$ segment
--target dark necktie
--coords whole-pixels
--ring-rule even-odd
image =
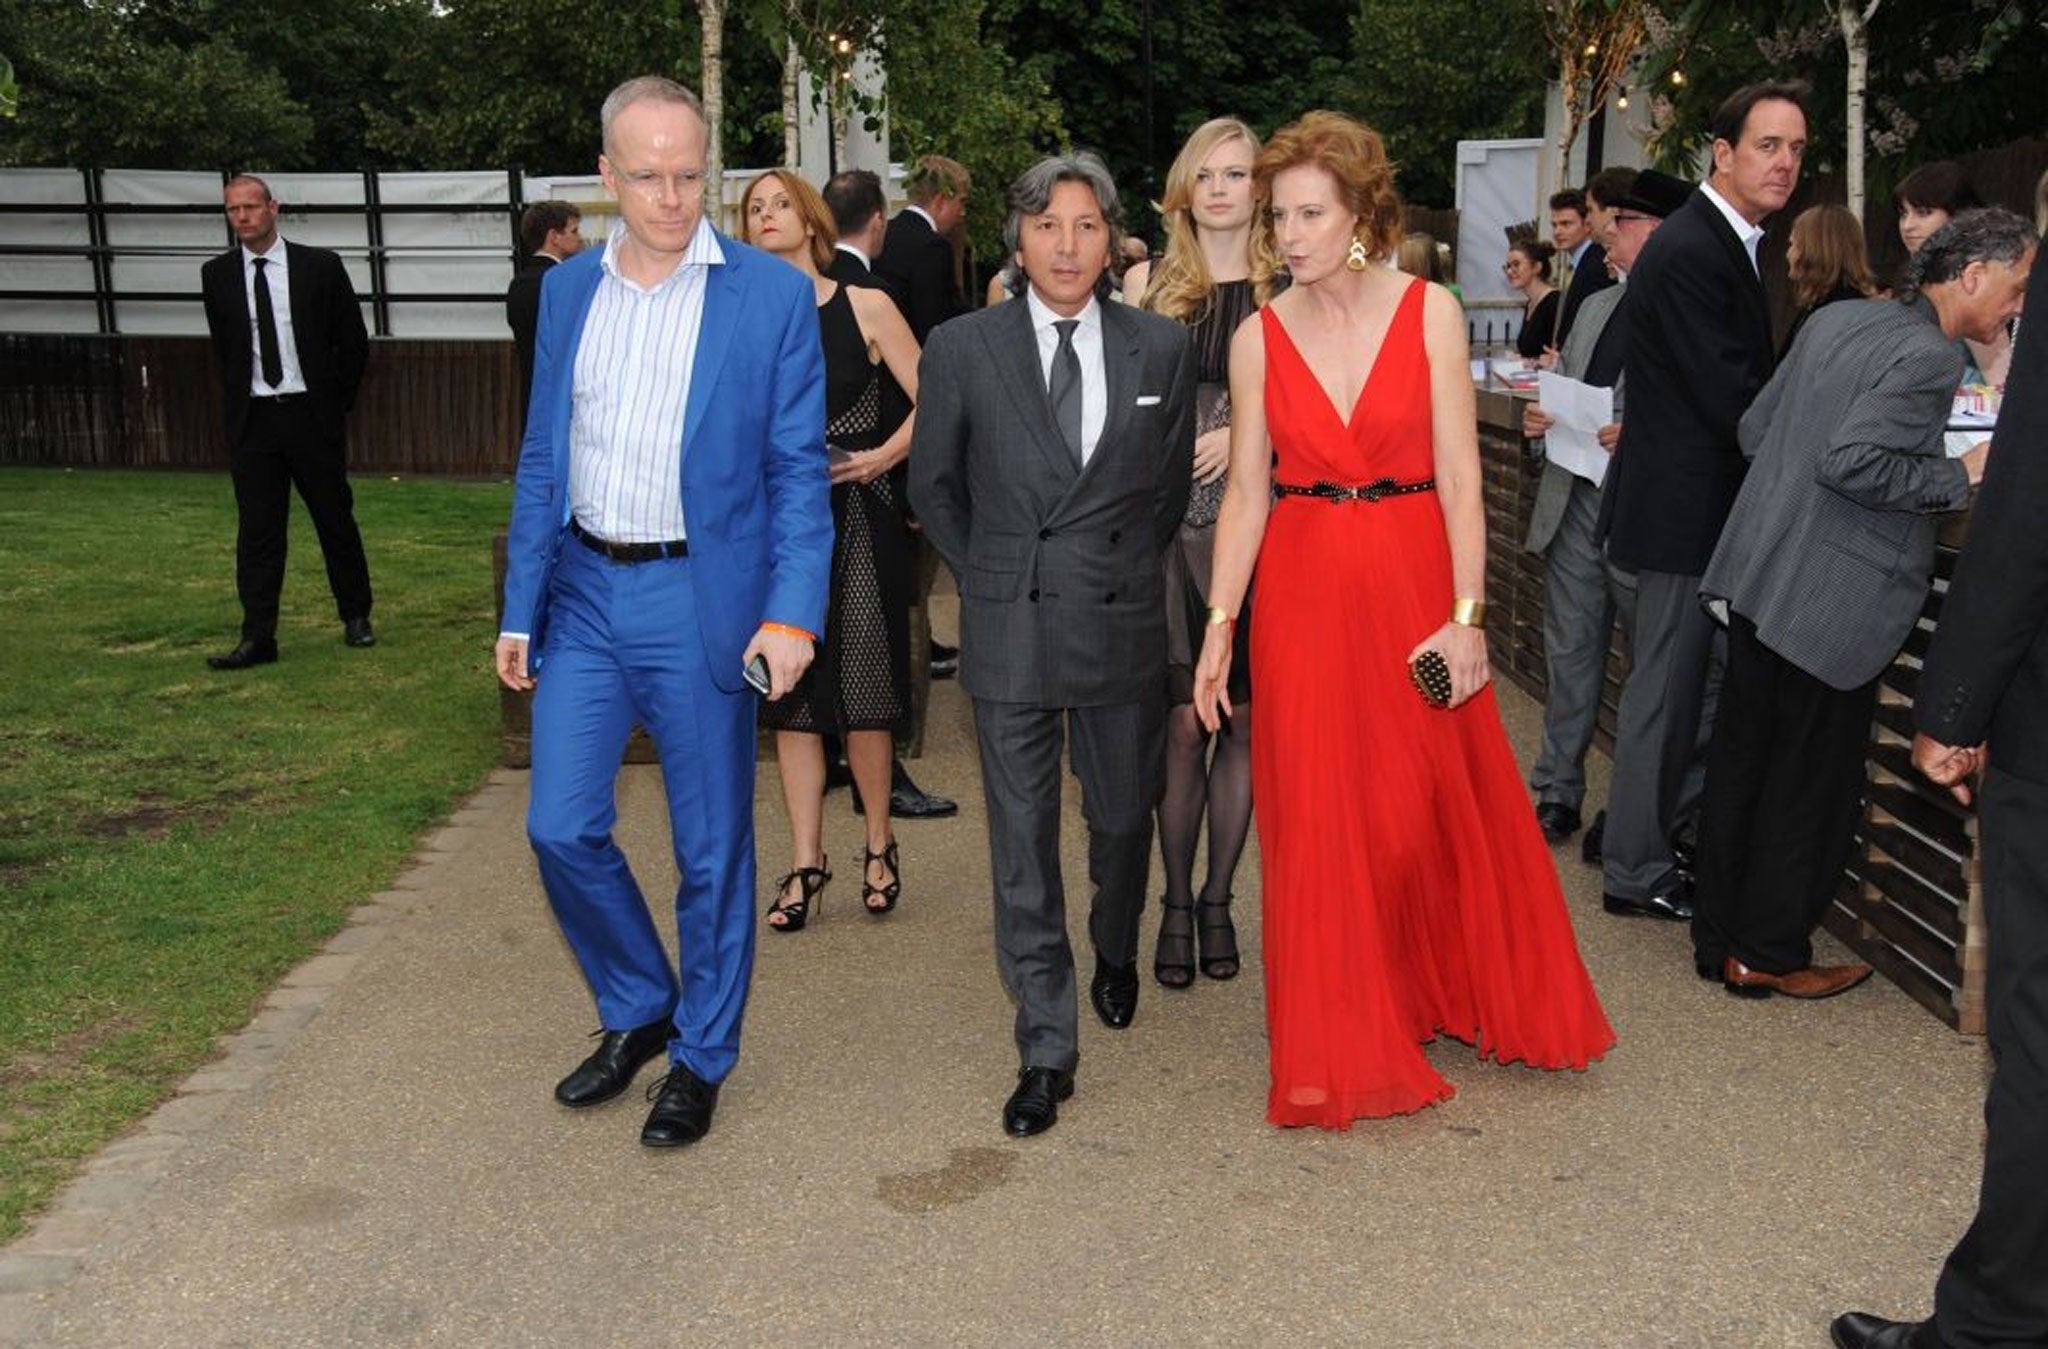
[[[262,381],[274,389],[282,382],[283,372],[280,346],[270,288],[265,273],[268,259],[258,258],[253,260],[255,270],[254,287],[254,299],[257,322]]]
[[[1077,465],[1083,464],[1082,441],[1083,400],[1081,366],[1072,341],[1079,320],[1055,320],[1058,343],[1052,361],[1049,383],[1049,394],[1057,426]]]

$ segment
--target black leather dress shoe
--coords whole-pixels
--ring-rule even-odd
[[[1850,1312],[1836,1318],[1830,1326],[1831,1341],[1839,1349],[1939,1349],[1938,1341],[1932,1337],[1931,1328],[1924,1323],[1901,1323],[1859,1312]]]
[[[372,647],[377,643],[370,620],[366,615],[345,620],[344,631],[344,641],[347,646],[355,648],[365,648]]]
[[[651,1147],[680,1147],[699,1141],[709,1130],[719,1091],[718,1085],[706,1082],[680,1063],[673,1066],[667,1076],[650,1086],[648,1096],[654,1103],[639,1138],[643,1145]]]
[[[900,759],[893,762],[890,813],[893,818],[912,819],[946,818],[957,814],[958,806],[955,801],[924,792],[914,783]],[[855,814],[864,813],[859,789],[856,784],[852,789],[851,797]]]
[[[1724,958],[1710,959],[1696,955],[1695,960],[1695,969],[1697,977],[1703,981],[1722,982]]]
[[[1607,913],[1622,916],[1648,917],[1670,921],[1690,921],[1694,915],[1693,903],[1688,887],[1679,887],[1667,895],[1655,895],[1640,899],[1623,897],[1608,893],[1603,895],[1603,907]]]
[[[1057,1104],[1072,1098],[1074,1087],[1073,1073],[1059,1069],[1026,1067],[1020,1071],[1018,1085],[1006,1102],[1003,1113],[1004,1128],[1011,1136],[1026,1137],[1045,1132],[1057,1122]]]
[[[1580,829],[1581,819],[1578,811],[1560,803],[1544,802],[1536,805],[1535,814],[1546,842],[1552,844],[1562,842]]]
[[[1132,1023],[1137,1005],[1140,985],[1136,961],[1124,966],[1109,965],[1098,956],[1095,973],[1090,985],[1090,997],[1093,1008],[1104,1025],[1112,1029],[1125,1029]]]
[[[274,641],[256,641],[244,639],[229,653],[207,658],[207,665],[212,669],[224,671],[235,671],[275,662],[278,658],[278,649]]]
[[[1597,813],[1581,839],[1581,858],[1586,864],[1597,866],[1602,864],[1604,857],[1603,847],[1606,812],[1604,809]]]
[[[591,1106],[616,1097],[628,1087],[644,1064],[663,1054],[674,1030],[667,1018],[629,1031],[600,1030],[600,1046],[556,1086],[555,1098],[564,1105],[574,1108]]]

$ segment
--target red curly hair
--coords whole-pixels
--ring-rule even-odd
[[[1274,177],[1285,169],[1307,166],[1320,168],[1334,179],[1342,205],[1358,217],[1357,236],[1375,262],[1392,256],[1404,232],[1404,208],[1394,186],[1394,166],[1378,133],[1345,114],[1321,110],[1309,112],[1274,134],[1256,157],[1253,170],[1256,198],[1269,201]],[[1270,220],[1262,216],[1257,227],[1266,233],[1268,248],[1254,248],[1254,258],[1273,255]]]

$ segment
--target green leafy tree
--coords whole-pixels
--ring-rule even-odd
[[[12,64],[4,55],[0,55],[0,116],[11,117],[16,116],[18,109],[18,90]]]

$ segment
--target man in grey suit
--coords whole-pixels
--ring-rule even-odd
[[[1739,445],[1752,462],[1701,584],[1702,597],[1726,608],[1729,654],[1702,805],[1693,937],[1698,973],[1743,996],[1831,997],[1869,977],[1867,964],[1813,967],[1810,930],[1827,909],[1851,845],[1878,679],[1918,620],[1931,579],[1937,514],[1962,508],[1983,471],[1986,446],[1949,460],[1942,437],[1965,365],[1960,339],[1988,340],[2019,312],[2035,240],[2030,225],[2007,211],[1979,211],[1962,214],[1925,243],[1913,259],[1913,287],[1902,300],[1841,301],[1816,312],[1739,424]]]
[[[930,540],[957,578],[961,595],[962,685],[974,701],[989,824],[999,972],[1017,1005],[1018,1085],[1004,1107],[1005,1130],[1018,1137],[1047,1130],[1072,1090],[1078,1047],[1076,979],[1060,872],[1061,746],[1069,733],[1088,826],[1094,1011],[1113,1030],[1129,1026],[1138,1000],[1137,931],[1148,875],[1153,812],[1163,779],[1166,658],[1161,559],[1185,508],[1192,466],[1192,359],[1184,327],[1146,312],[1094,299],[1117,235],[1118,194],[1099,158],[1081,154],[1043,159],[1012,185],[1005,235],[1029,281],[1025,303],[990,308],[936,327],[923,353],[909,496]]]
[[[1585,789],[1584,760],[1595,730],[1613,619],[1618,610],[1626,627],[1633,623],[1633,576],[1607,566],[1596,538],[1600,485],[1549,462],[1540,480],[1525,549],[1548,556],[1543,628],[1546,680],[1544,741],[1530,778],[1539,823],[1547,842],[1558,843],[1579,830]],[[1587,188],[1609,232],[1599,241],[1620,282],[1663,218],[1683,204],[1691,186],[1657,171],[1605,170]],[[1610,451],[1619,434],[1622,400],[1622,356],[1627,347],[1622,284],[1595,291],[1584,303],[1559,355],[1558,373],[1614,392],[1615,422],[1601,434]],[[1535,438],[1546,433],[1553,421],[1538,404],[1529,404],[1524,411],[1524,434]]]

